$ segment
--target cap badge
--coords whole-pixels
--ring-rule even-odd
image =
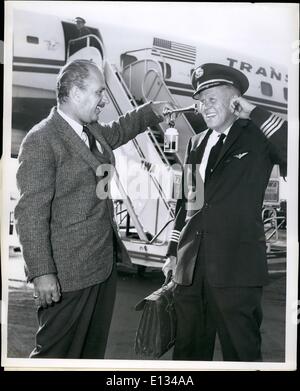
[[[195,70],[195,74],[196,78],[199,78],[203,76],[204,72],[203,68],[202,67],[199,67]]]

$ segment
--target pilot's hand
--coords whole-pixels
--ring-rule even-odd
[[[168,273],[171,272],[173,276],[175,271],[176,265],[176,257],[171,255],[166,259],[166,260],[162,268],[163,274],[164,272],[165,277],[168,277]]]
[[[250,118],[250,114],[252,111],[256,106],[249,102],[249,101],[242,97],[235,96],[231,99],[230,104],[230,109],[234,115],[235,114],[238,117],[244,119],[248,119]]]
[[[36,305],[45,308],[50,305],[54,302],[58,302],[60,300],[61,294],[60,286],[56,274],[46,274],[33,279],[34,289],[34,297]]]
[[[174,105],[171,103],[167,101],[155,101],[157,102],[152,102],[151,105],[154,112],[157,116],[161,116],[164,119],[165,116],[168,115],[168,112],[174,110]]]

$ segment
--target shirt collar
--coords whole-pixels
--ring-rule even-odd
[[[82,132],[83,128],[83,126],[76,121],[71,118],[66,114],[58,108],[57,107],[57,111],[60,116],[70,125],[77,134],[81,137]]]
[[[227,137],[230,130],[233,124],[232,124],[227,128],[226,128],[224,132],[221,133],[214,130],[213,131],[212,135],[213,134],[216,136],[220,136],[218,135],[223,134]]]

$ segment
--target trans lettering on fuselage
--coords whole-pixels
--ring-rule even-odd
[[[228,65],[235,68],[239,68],[241,71],[245,71],[266,77],[268,77],[274,80],[287,82],[288,80],[288,75],[286,74],[284,75],[273,67],[271,65],[269,69],[267,69],[264,67],[260,66],[257,68],[255,67],[251,64],[250,63],[227,57],[228,63]]]

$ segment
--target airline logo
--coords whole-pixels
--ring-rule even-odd
[[[243,152],[245,153],[241,153],[233,156],[239,159],[241,159],[247,155],[248,155],[248,152]]]
[[[244,61],[240,61],[237,59],[229,58],[229,56],[226,60],[228,61],[228,65],[231,67],[239,69],[244,72],[262,76],[264,77],[274,79],[272,80],[287,82],[288,80],[288,75],[278,70],[271,66],[267,67],[259,66],[254,66],[254,65]]]
[[[204,72],[203,68],[202,67],[198,67],[197,69],[196,67],[195,74],[196,78],[199,78],[203,76]]]

